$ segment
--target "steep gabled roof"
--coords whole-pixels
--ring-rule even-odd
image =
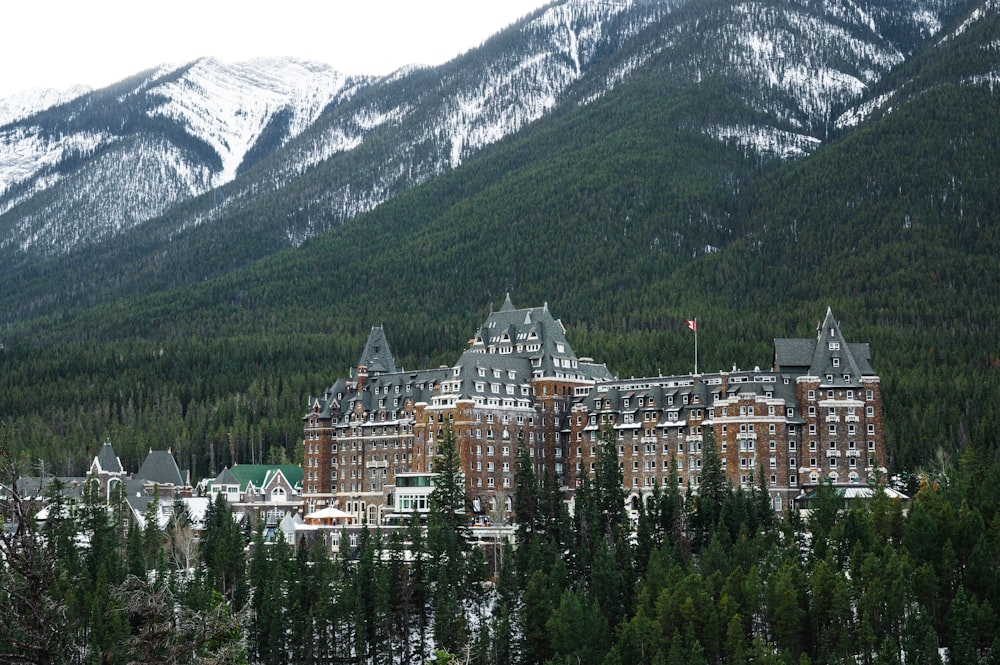
[[[265,487],[275,479],[276,475],[280,473],[291,487],[301,486],[303,475],[302,466],[292,465],[237,464],[227,470],[229,474],[240,487],[240,491],[246,491],[250,483],[257,489]]]
[[[124,470],[119,458],[115,452],[109,439],[103,445],[101,449],[95,458],[95,463],[97,467],[94,471],[112,474],[122,474]]]
[[[399,371],[395,363],[393,355],[382,326],[373,326],[370,333],[358,364],[367,368],[369,374],[395,373]]]
[[[222,472],[221,471],[213,481],[213,485],[239,485],[240,481],[236,477],[230,470],[229,468],[224,468]]]
[[[870,351],[867,343],[848,343],[843,337],[838,323],[832,313],[832,309],[828,308],[825,318],[818,326],[816,339],[774,339],[774,370],[784,373],[817,377],[821,379],[821,385],[836,386],[842,385],[857,386],[863,376],[875,375],[870,363]]]
[[[150,450],[139,470],[134,477],[149,483],[156,483],[162,485],[172,485],[178,487],[185,486],[185,481],[170,450],[156,451]]]

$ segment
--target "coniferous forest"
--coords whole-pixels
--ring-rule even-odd
[[[74,517],[60,512],[57,488],[52,489],[49,518],[42,524],[27,518],[16,532],[4,531],[5,568],[0,589],[0,661],[19,663],[390,663],[454,662],[504,665],[519,663],[665,664],[718,663],[994,663],[1000,655],[997,627],[1000,596],[1000,470],[991,453],[970,446],[949,472],[921,485],[907,510],[884,495],[846,507],[832,487],[822,488],[810,514],[778,517],[770,511],[766,491],[730,487],[712,441],[706,444],[703,481],[696,497],[672,483],[645,504],[635,529],[627,522],[614,433],[604,432],[597,472],[579,490],[572,516],[551,477],[536,477],[523,440],[518,449],[514,540],[492,554],[498,563],[491,569],[482,549],[470,546],[459,461],[452,436],[445,436],[437,459],[439,478],[425,529],[416,523],[391,535],[365,529],[348,555],[331,560],[323,540],[265,543],[263,529],[247,534],[234,520],[222,495],[207,511],[204,533],[196,541],[183,503],[177,503],[165,529],[150,518],[142,528],[123,518],[124,498],[119,496],[109,510],[94,483]]]
[[[305,404],[355,364],[371,326],[383,324],[398,364],[412,369],[451,364],[506,291],[525,307],[548,303],[578,355],[592,357],[620,377],[690,373],[694,357],[685,319],[698,317],[701,368],[770,366],[774,337],[809,337],[829,305],[850,342],[868,342],[882,389],[889,472],[912,499],[905,507],[881,497],[847,506],[823,487],[810,514],[772,515],[763,492],[730,487],[708,460],[698,495],[673,485],[653,497],[634,526],[626,522],[615,448],[606,445],[596,476],[578,491],[571,515],[553,477],[536,477],[522,457],[516,483],[511,546],[485,553],[469,544],[463,501],[449,481],[436,489],[426,527],[383,535],[373,526],[344,557],[333,559],[316,543],[272,542],[235,524],[225,502],[212,505],[199,538],[180,504],[165,530],[124,520],[124,499],[86,491],[77,512],[62,511],[56,482],[44,521],[30,517],[36,508],[5,495],[0,611],[0,663],[421,663],[427,661],[500,664],[973,663],[1000,663],[1000,179],[1000,129],[995,69],[1000,19],[994,4],[983,4],[985,17],[947,40],[924,45],[864,94],[865,100],[890,99],[853,127],[828,127],[814,153],[786,161],[690,129],[722,106],[752,122],[761,119],[729,79],[707,77],[693,87],[678,66],[654,58],[600,100],[565,107],[484,150],[457,168],[301,245],[266,256],[256,229],[296,218],[311,191],[325,186],[320,169],[213,228],[187,229],[166,249],[149,250],[150,238],[132,236],[0,279],[0,485],[12,487],[16,476],[82,476],[104,440],[111,440],[127,471],[135,471],[149,449],[169,449],[195,482],[236,463],[300,463]],[[434,469],[458,468],[446,445]]]

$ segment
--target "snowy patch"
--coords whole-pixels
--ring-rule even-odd
[[[866,101],[847,111],[837,118],[834,124],[839,129],[843,129],[856,126],[870,118],[875,111],[883,108],[895,93],[889,92],[867,101]]]
[[[936,14],[926,9],[921,9],[912,13],[912,19],[915,24],[921,27],[921,30],[927,34],[932,35],[936,34],[941,30],[942,25]]]
[[[0,100],[0,127],[30,116],[42,111],[70,101],[91,91],[88,86],[76,86],[65,90],[51,89],[37,89],[24,91]]]
[[[992,94],[993,93],[999,84],[1000,86],[1000,72],[995,71],[983,75],[979,75],[966,78],[962,80],[963,85],[982,86],[987,86]]]
[[[749,125],[739,126],[724,126],[717,125],[704,128],[704,133],[726,143],[734,143],[757,154],[775,156],[784,159],[795,158],[812,152],[820,143],[819,139],[770,127],[754,126]]]
[[[55,136],[45,135],[39,127],[18,127],[0,132],[0,154],[4,155],[0,163],[0,197],[13,186],[29,180],[40,172],[56,166],[67,156],[75,154],[90,155],[109,140],[109,135],[102,133],[85,132]],[[51,178],[35,183],[29,195],[42,189],[52,183]],[[7,208],[0,208],[1,215]]]
[[[972,25],[985,18],[988,14],[993,13],[1000,12],[1000,0],[989,0],[982,5],[974,10],[967,19],[960,24],[953,32],[943,37],[940,42],[945,42],[964,33]]]
[[[328,67],[291,59],[262,59],[231,65],[209,58],[198,61],[181,79],[151,88],[147,93],[165,96],[169,100],[148,112],[151,117],[167,117],[183,125],[189,133],[211,146],[222,160],[222,170],[214,178],[213,185],[218,186],[233,180],[248,151],[260,137],[272,117],[280,111],[290,111],[289,138],[296,135],[312,124],[325,107],[345,85],[346,78]]]

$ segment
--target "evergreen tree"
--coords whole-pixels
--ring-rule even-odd
[[[244,540],[242,531],[233,518],[231,509],[220,492],[206,510],[205,525],[201,545],[201,558],[208,584],[236,607],[241,608],[246,599]]]
[[[731,495],[732,490],[722,468],[712,429],[706,428],[703,437],[701,477],[694,500],[694,508],[690,522],[691,546],[697,552],[708,543],[719,524]]]
[[[430,509],[427,525],[427,546],[432,567],[433,592],[431,600],[435,642],[438,647],[454,652],[466,646],[468,631],[463,603],[468,591],[468,578],[467,505],[464,480],[459,453],[456,446],[454,433],[449,422],[437,442],[437,453],[434,464],[434,487],[430,496]]]

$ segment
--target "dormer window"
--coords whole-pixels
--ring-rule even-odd
[[[840,358],[838,357],[832,357],[833,367],[839,367],[840,365]]]

